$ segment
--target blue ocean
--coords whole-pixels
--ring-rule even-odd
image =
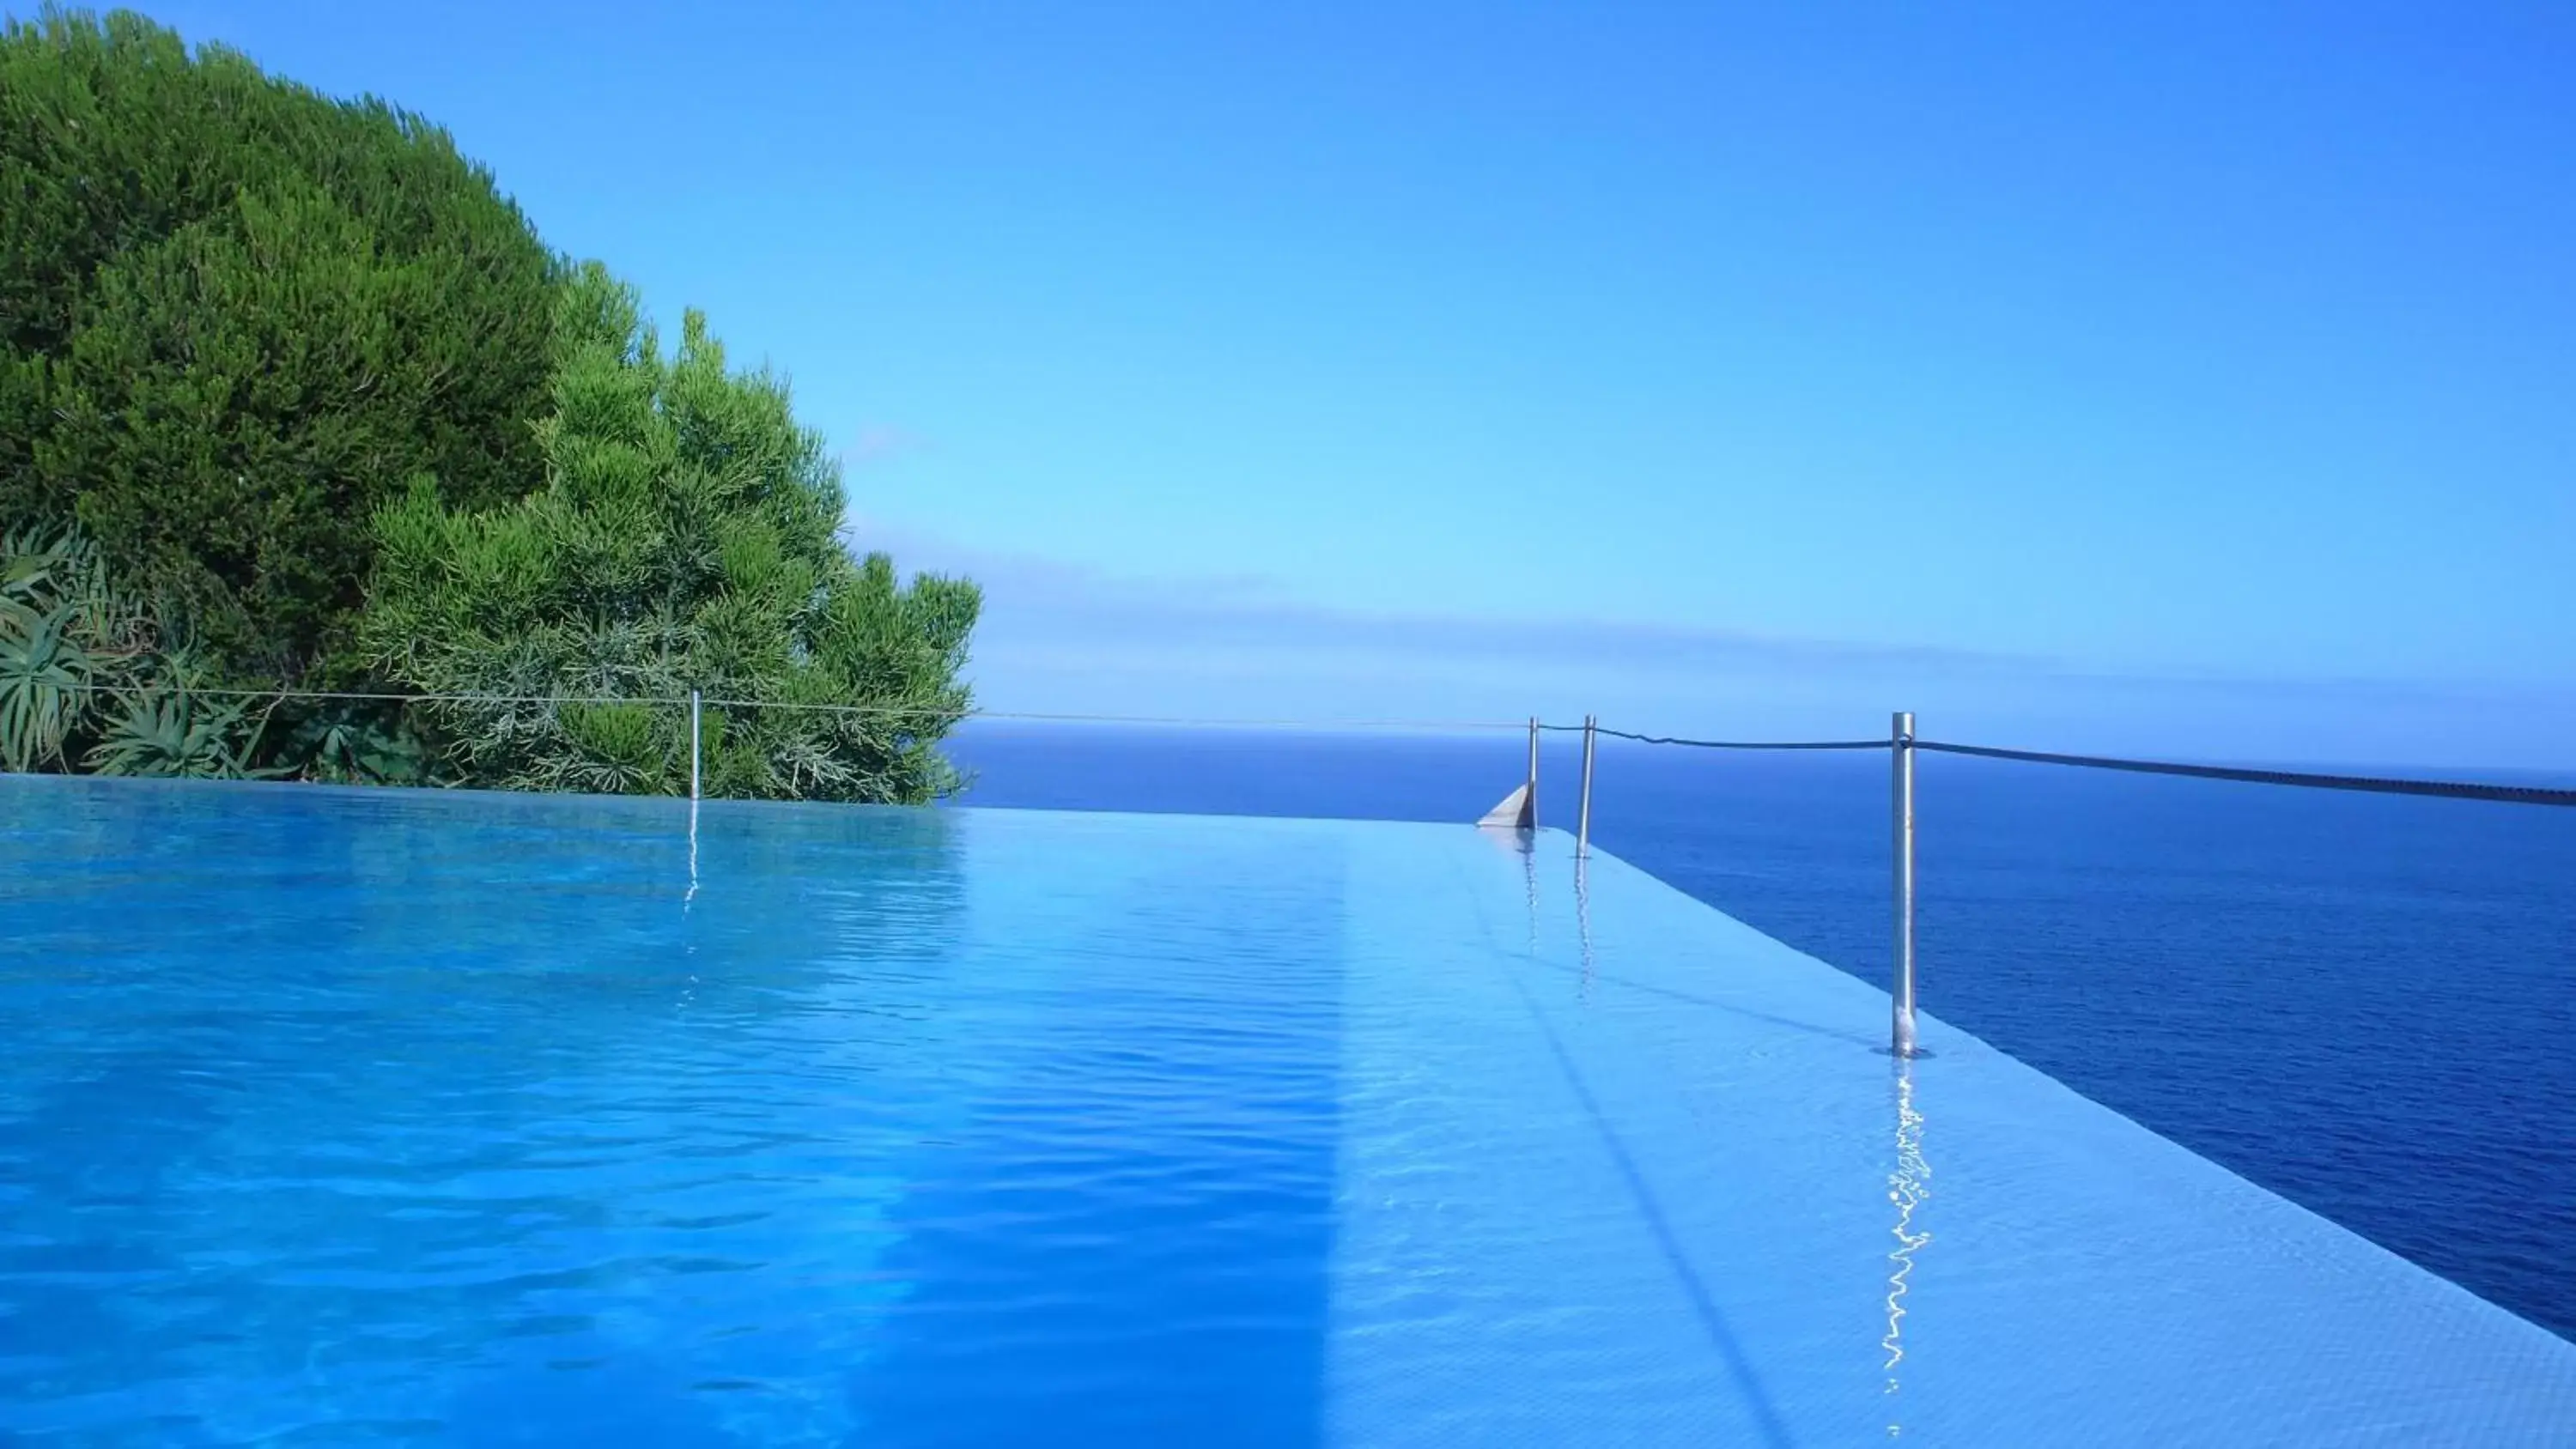
[[[1919,978],[1923,1006],[2138,1122],[2560,1334],[2576,1339],[2576,1281],[2562,1253],[2576,1224],[2576,810],[2340,793],[1933,756],[1920,761],[1918,786]],[[1605,742],[1597,759],[1594,843],[1777,938],[1875,984],[1886,980],[1889,918],[1887,761],[1880,755],[1742,754]],[[1473,820],[1522,779],[1522,738],[1120,728],[982,720],[960,732],[954,754],[975,777],[965,800],[983,806],[1437,820]],[[1572,828],[1579,766],[1571,738],[1551,736],[1541,765],[1541,824]]]

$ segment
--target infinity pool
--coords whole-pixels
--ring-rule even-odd
[[[1911,1067],[1881,1055],[1886,997],[1602,856],[1578,877],[1568,841],[1405,824],[751,805],[681,802],[0,778],[0,1444],[1474,1445],[2411,1443],[2562,1444],[2576,1437],[2576,1348],[2179,1149],[1934,1020]]]

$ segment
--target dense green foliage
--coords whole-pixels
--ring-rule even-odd
[[[816,435],[796,426],[784,386],[766,372],[732,372],[699,314],[688,314],[678,350],[666,359],[630,292],[593,264],[566,285],[558,302],[553,412],[538,428],[548,475],[542,492],[498,509],[454,507],[425,481],[379,516],[380,560],[362,637],[371,657],[393,678],[429,694],[514,699],[681,697],[694,688],[723,703],[705,712],[707,789],[719,795],[919,801],[953,789],[956,778],[932,747],[968,706],[956,675],[980,602],[972,583],[924,576],[900,588],[884,555],[855,561],[837,537],[844,504],[837,470]],[[651,792],[687,788],[687,712],[657,705],[453,702],[437,706],[447,758],[465,780],[524,788]]]
[[[124,12],[97,18],[53,10],[0,31],[0,717],[0,767],[647,792],[686,788],[687,713],[642,700],[704,690],[709,794],[922,801],[959,783],[934,746],[968,706],[958,675],[980,598],[971,583],[928,577],[901,586],[883,555],[856,560],[836,537],[843,507],[837,470],[769,373],[732,374],[695,313],[666,360],[628,291],[596,264],[572,270],[548,253],[515,206],[433,126],[375,100],[334,101]],[[433,700],[287,697],[315,689],[441,696]]]
[[[118,590],[95,547],[75,533],[15,532],[0,537],[0,766],[15,771],[82,766],[100,773],[231,778],[251,773],[245,759],[257,733],[242,700],[207,696],[193,651],[168,637],[161,617]]]
[[[347,672],[346,648],[372,558],[371,515],[424,475],[457,502],[482,506],[522,497],[541,475],[533,420],[547,391],[547,323],[560,269],[513,204],[432,125],[375,101],[339,102],[265,75],[240,55],[209,45],[192,55],[177,36],[132,13],[95,18],[54,11],[0,33],[0,525],[81,525],[117,570],[188,617],[208,664],[237,679],[328,681]]]

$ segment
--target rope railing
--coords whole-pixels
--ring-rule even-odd
[[[1595,726],[1593,731],[1602,737],[1617,738],[1650,745],[1749,751],[1845,751],[1889,748],[1890,741],[1882,739],[1815,741],[1727,741],[1648,735]],[[1543,726],[1552,731],[1582,731],[1584,726]]]
[[[2054,752],[1910,739],[1900,742],[1910,749],[1956,755],[2107,770],[2298,787],[2576,807],[2576,789],[2285,770]],[[1588,728],[1597,735],[1651,745],[1746,751],[1837,751],[1893,749],[1901,743],[1894,737],[1868,740],[1738,741],[1645,735],[1596,725]],[[1541,731],[1582,733],[1588,726],[1541,724]]]
[[[1527,782],[1485,817],[1483,824],[1536,830],[1541,736],[1551,732],[1583,735],[1580,799],[1575,854],[1578,863],[1588,857],[1596,741],[1602,736],[1648,746],[1733,751],[1889,751],[1893,768],[1895,970],[1892,1049],[1898,1056],[1913,1056],[1913,760],[1923,752],[2041,764],[2293,787],[2567,807],[2576,805],[2576,789],[2479,782],[2284,770],[2019,749],[1928,740],[1916,736],[1912,714],[1896,714],[1889,736],[1872,739],[1792,740],[1718,740],[1610,729],[1590,715],[1579,725],[1543,721],[1234,718],[950,709],[934,706],[786,701],[688,695],[591,694],[543,695],[181,686],[179,692],[211,698],[283,702],[289,699],[436,705],[666,705],[690,712],[690,799],[700,795],[701,710],[783,709],[885,719],[924,718],[948,725],[967,720],[1289,730],[1430,730],[1462,733],[1527,729]],[[66,691],[141,692],[138,686],[66,681],[49,686]]]
[[[1722,740],[1641,733],[1602,725],[1465,719],[1339,719],[1046,712],[769,700],[735,697],[638,694],[521,694],[183,686],[180,692],[207,698],[473,705],[594,705],[639,704],[804,711],[866,717],[1251,729],[1485,731],[1585,734],[1654,746],[1733,751],[1848,751],[1892,749],[1901,742],[1890,738],[1809,740]],[[2576,789],[2285,770],[2042,751],[1909,738],[1903,746],[1922,751],[2022,762],[2285,786],[2576,807]],[[110,693],[147,693],[143,686],[70,681],[53,688]]]
[[[171,691],[206,698],[258,701],[319,700],[405,704],[515,705],[600,705],[633,704],[791,710],[880,718],[974,719],[1023,722],[1118,724],[1185,727],[1333,730],[1520,731],[1524,722],[1491,720],[1278,718],[1043,712],[775,700],[734,697],[640,694],[525,694],[212,687],[170,686]],[[48,685],[55,689],[115,694],[156,693],[152,686],[87,682]]]
[[[643,704],[807,711],[865,717],[1258,729],[1510,731],[1585,734],[1654,746],[1734,751],[1850,751],[1906,748],[1954,755],[2107,770],[2299,787],[2576,807],[2576,789],[2286,770],[2042,751],[1917,739],[1725,740],[1639,733],[1599,724],[1457,719],[1228,717],[1024,711],[770,700],[736,697],[639,694],[522,694],[190,686],[178,691],[204,698],[477,705],[592,705]],[[67,682],[51,688],[108,693],[150,693],[144,685]]]
[[[2044,752],[1915,740],[1911,748],[1948,754],[2119,771],[2311,788],[2576,807],[2576,789],[2275,770]]]
[[[1580,726],[1550,725],[1537,718],[1528,719],[1529,774],[1525,784],[1482,822],[1536,829],[1540,736],[1546,732],[1580,732],[1584,738],[1575,851],[1578,870],[1588,856],[1596,741],[1601,735],[1648,745],[1748,751],[1817,751],[1888,750],[1892,763],[1893,968],[1891,988],[1891,1054],[1915,1057],[1914,804],[1915,758],[1923,752],[2041,764],[2292,787],[2566,807],[2576,806],[2576,789],[2466,781],[2285,770],[2017,749],[1926,740],[1917,736],[1913,714],[1895,713],[1888,737],[1866,740],[1734,741],[1650,735],[1606,728],[1589,715]]]

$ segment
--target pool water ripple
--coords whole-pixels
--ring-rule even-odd
[[[46,1444],[1437,1445],[1938,1442],[2350,1442],[2438,1425],[2507,1445],[2576,1416],[2576,1350],[2162,1141],[1933,1020],[1934,1060],[1904,1070],[1871,1052],[1885,997],[1602,856],[1577,885],[1560,836],[1524,845],[1441,826],[708,804],[691,840],[681,802],[0,778],[0,1013],[18,1028],[0,1065],[0,1441]]]

